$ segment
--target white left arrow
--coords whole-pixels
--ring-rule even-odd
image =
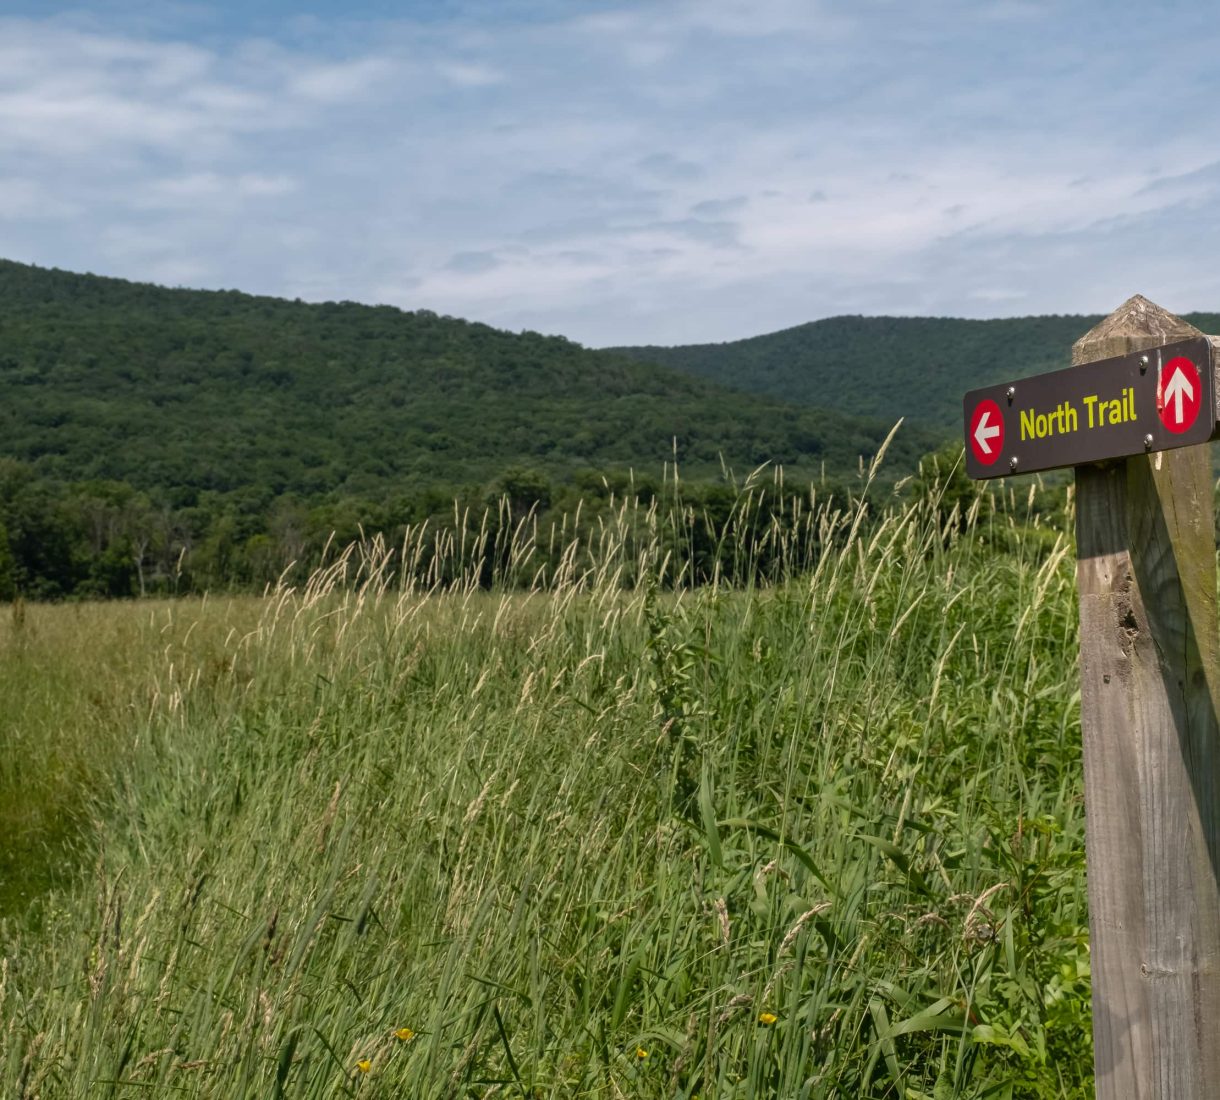
[[[1166,398],[1174,403],[1174,419],[1180,425],[1184,419],[1183,400],[1194,401],[1194,387],[1180,366],[1175,369],[1165,390]]]
[[[974,437],[980,448],[985,454],[990,455],[992,451],[989,441],[1002,433],[999,425],[989,426],[990,410],[985,410],[980,419],[975,432]]]

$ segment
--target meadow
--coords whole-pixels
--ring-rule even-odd
[[[393,548],[375,541],[332,552],[307,584],[253,597],[5,607],[0,627],[0,943],[0,1095],[18,1097],[281,1097],[1006,1098],[1091,1096],[1092,1067],[1072,545],[1038,518],[1035,487],[998,489],[952,507],[935,492],[895,493],[885,505],[809,499],[782,522],[755,523],[756,488],[747,484],[722,538],[734,557],[771,563],[693,582],[682,548],[683,506],[622,501],[591,539],[521,520],[508,547],[490,548],[478,518],[458,527],[441,565],[422,556],[423,530]],[[560,547],[557,566],[538,567],[541,546]]]

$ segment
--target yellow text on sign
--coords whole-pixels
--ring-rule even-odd
[[[1118,398],[1102,399],[1097,395],[1088,395],[1081,399],[1081,410],[1070,401],[1063,401],[1050,412],[1039,412],[1034,409],[1022,410],[1020,414],[1020,436],[1022,441],[1075,432],[1083,425],[1086,430],[1133,422],[1137,419],[1134,387],[1126,387]]]

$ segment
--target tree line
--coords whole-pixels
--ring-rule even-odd
[[[815,562],[820,534],[809,519],[814,507],[856,508],[863,498],[877,512],[895,496],[928,500],[946,522],[970,508],[984,491],[962,472],[959,447],[954,444],[924,458],[919,475],[898,485],[856,477],[791,483],[776,474],[745,482],[655,478],[624,471],[585,471],[562,483],[531,467],[512,467],[485,484],[422,487],[414,492],[374,498],[335,496],[315,500],[248,487],[228,493],[204,491],[184,497],[112,480],[61,482],[39,476],[28,464],[0,458],[0,599],[50,600],[178,596],[211,592],[257,592],[280,580],[298,584],[338,549],[357,542],[399,549],[410,534],[414,569],[441,582],[528,584],[540,571],[554,570],[574,543],[590,546],[612,526],[632,538],[663,540],[675,573],[685,570],[688,580],[772,578]],[[1039,493],[1040,511],[1064,509],[1065,491]],[[468,576],[475,539],[483,547],[478,576]],[[529,554],[521,554],[521,541],[530,541]]]
[[[487,543],[481,583],[492,584],[524,519],[548,548],[534,553],[531,569],[546,568],[548,555],[557,560],[564,546],[537,534],[557,525],[564,540],[590,538],[627,502],[641,515],[657,507],[680,510],[681,523],[669,522],[677,553],[703,576],[713,573],[724,528],[740,508],[740,493],[731,484],[706,482],[674,483],[620,472],[592,472],[560,485],[535,468],[511,468],[488,485],[428,488],[384,498],[331,497],[319,501],[246,489],[228,493],[200,492],[186,503],[115,480],[60,482],[36,476],[27,464],[0,458],[0,600],[48,600],[177,596],[209,592],[257,592],[281,579],[298,584],[332,552],[356,541],[399,547],[408,531],[423,532],[429,549],[415,568],[435,571],[442,582],[452,581],[469,562],[455,544],[480,536]],[[761,492],[748,522],[759,529],[807,493],[809,487]],[[847,494],[846,487],[826,483],[821,495]],[[440,566],[430,559],[445,555],[454,560]]]

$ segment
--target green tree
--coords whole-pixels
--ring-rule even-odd
[[[7,529],[0,521],[0,600],[11,601],[16,597],[16,574],[14,558],[9,546]]]
[[[552,496],[552,487],[546,476],[537,469],[514,466],[509,468],[494,484],[488,501],[493,503],[501,499],[507,499],[514,514],[520,515],[535,507],[541,510],[549,506]]]

